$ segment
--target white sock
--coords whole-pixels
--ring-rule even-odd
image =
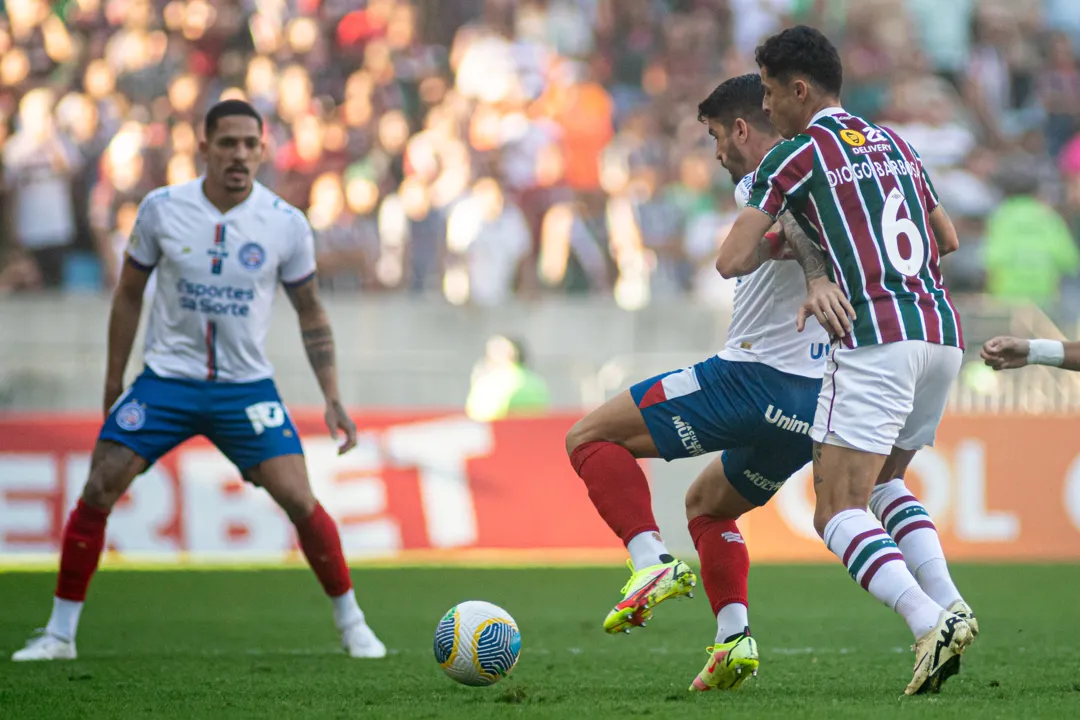
[[[731,603],[721,608],[717,614],[717,628],[716,643],[724,643],[729,637],[743,633],[748,625],[748,607],[740,603]]]
[[[941,607],[934,602],[919,586],[915,585],[904,592],[898,599],[893,609],[899,614],[903,616],[915,638],[920,638],[935,627],[942,611]]]
[[[877,486],[871,494],[870,508],[899,547],[910,570],[924,591],[938,604],[946,608],[962,598],[951,578],[937,531],[926,509],[909,490],[901,477]]]
[[[335,625],[340,631],[353,625],[364,622],[364,615],[357,602],[354,591],[352,589],[339,596],[331,598],[333,606],[333,614]]]
[[[663,562],[659,559],[661,555],[670,555],[658,532],[652,531],[647,531],[634,536],[627,545],[635,571]]]
[[[863,510],[849,509],[836,514],[826,526],[824,536],[827,547],[844,563],[853,579],[877,599],[903,616],[917,639],[936,624],[942,608],[923,592],[906,565],[903,557],[893,540],[873,517]]]
[[[54,597],[53,609],[46,627],[46,633],[70,642],[74,642],[77,631],[79,619],[84,603],[79,601],[75,601]]]

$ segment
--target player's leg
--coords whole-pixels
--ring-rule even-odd
[[[728,412],[742,419],[742,433],[752,444],[725,451],[693,484],[685,499],[689,529],[700,557],[702,581],[717,619],[717,632],[708,663],[692,684],[691,690],[735,689],[758,669],[757,643],[750,634],[748,615],[748,586],[749,554],[736,520],[743,514],[768,502],[787,480],[811,460],[811,444],[808,423],[797,418],[813,418],[821,386],[820,380],[791,375],[754,362],[735,366],[745,393],[740,402],[728,406]],[[742,405],[749,409],[743,413],[736,409]]]
[[[707,452],[698,437],[705,422],[701,420],[707,399],[702,391],[701,374],[709,370],[707,361],[695,366],[653,377],[616,396],[575,424],[566,436],[566,448],[574,469],[585,483],[591,500],[601,516],[625,544],[631,556],[632,577],[622,590],[623,598],[607,616],[603,625],[608,632],[619,632],[644,623],[651,615],[651,608],[670,597],[690,594],[697,579],[688,566],[672,557],[663,543],[653,513],[648,482],[636,458],[662,457],[667,460]]]
[[[589,413],[571,428],[566,437],[566,449],[574,469],[585,484],[590,498],[600,515],[628,549],[635,567],[642,568],[658,564],[661,557],[669,554],[660,536],[653,512],[648,481],[636,458],[657,458],[658,452],[642,414],[629,391],[624,391]]]
[[[196,407],[183,387],[173,388],[170,383],[149,373],[143,373],[114,407],[104,423],[92,455],[88,479],[81,496],[68,518],[62,535],[60,565],[52,612],[44,633],[14,655],[13,660],[43,660],[75,657],[75,641],[79,621],[89,584],[97,568],[104,545],[107,519],[112,508],[134,480],[161,456],[191,435],[189,409]]]
[[[931,680],[947,659],[964,651],[972,639],[971,628],[963,620],[947,612],[921,589],[892,538],[866,510],[872,489],[912,409],[918,382],[925,369],[928,343],[906,342],[848,350],[837,349],[829,359],[814,425],[814,484],[816,496],[815,527],[831,551],[842,561],[852,578],[873,596],[903,616],[916,639],[917,661],[915,676],[906,691],[910,694],[930,690]],[[943,649],[930,657],[926,643],[934,638],[941,641]]]
[[[380,658],[386,656],[386,648],[369,627],[356,599],[336,523],[316,499],[311,488],[299,435],[271,380],[261,382],[215,387],[215,411],[212,430],[207,436],[241,471],[245,480],[266,490],[287,515],[296,529],[302,551],[332,604],[334,622],[341,636],[343,646],[353,658]]]
[[[748,577],[750,561],[745,542],[737,524],[738,517],[757,506],[736,489],[728,479],[725,469],[745,466],[752,451],[749,447],[726,452],[711,462],[688,489],[685,502],[689,530],[700,560],[701,580],[717,623],[715,641],[707,650],[710,657],[706,665],[692,683],[690,690],[735,689],[747,678],[756,674],[759,662],[756,643],[750,635],[748,612]]]
[[[959,348],[931,344],[926,350],[926,362],[914,395],[913,408],[899,434],[891,455],[880,475],[871,499],[871,509],[894,538],[900,548],[911,571],[925,592],[950,613],[964,619],[970,627],[973,639],[979,632],[979,625],[973,610],[964,600],[952,580],[936,528],[926,510],[904,484],[903,475],[918,449],[933,444],[951,389],[962,363],[963,353]],[[928,692],[938,692],[942,684],[960,671],[961,656],[956,654],[943,663],[939,672],[931,676]]]
[[[924,591],[939,605],[969,620],[976,635],[978,628],[974,615],[964,600],[952,579],[937,530],[928,512],[904,481],[906,470],[917,451],[895,447],[883,467],[871,496],[870,509],[899,547],[910,570]]]

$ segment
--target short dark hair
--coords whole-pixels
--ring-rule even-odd
[[[786,83],[794,74],[804,75],[810,82],[829,94],[839,96],[843,79],[842,65],[838,51],[825,35],[816,29],[803,25],[799,25],[785,30],[766,39],[755,51],[755,59],[759,67],[764,69],[772,76]]]
[[[771,127],[770,121],[763,110],[764,86],[758,74],[746,74],[728,79],[715,88],[709,96],[698,105],[698,121],[718,120],[722,124],[729,129],[736,119],[741,117],[747,122],[759,128]]]
[[[229,99],[216,103],[207,113],[205,119],[205,134],[208,139],[216,129],[220,120],[226,117],[235,116],[248,116],[253,118],[257,121],[260,133],[263,129],[263,121],[261,116],[251,104],[243,100],[235,99]]]

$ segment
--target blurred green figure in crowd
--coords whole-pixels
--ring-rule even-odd
[[[484,357],[477,363],[472,373],[470,390],[466,403],[466,415],[471,419],[479,421],[489,421],[516,415],[540,415],[547,409],[549,401],[547,386],[541,377],[526,366],[523,349],[519,343],[501,335],[495,335],[487,340]]]

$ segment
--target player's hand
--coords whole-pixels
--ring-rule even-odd
[[[336,442],[339,438],[339,432],[344,432],[345,439],[338,449],[338,455],[342,455],[356,446],[357,429],[355,424],[350,418],[339,400],[335,400],[327,402],[325,417],[325,421],[331,436]]]
[[[103,414],[107,418],[113,406],[122,394],[124,389],[122,381],[120,382],[106,381],[104,392],[103,405]]]
[[[838,338],[844,338],[852,329],[852,322],[856,316],[855,311],[845,295],[836,284],[824,277],[809,282],[807,297],[799,311],[797,319],[797,330],[802,332],[809,317],[816,317],[821,326]]]
[[[1029,340],[1012,337],[995,337],[984,344],[981,351],[981,356],[984,360],[986,365],[997,371],[1025,367],[1028,363],[1030,345]]]

